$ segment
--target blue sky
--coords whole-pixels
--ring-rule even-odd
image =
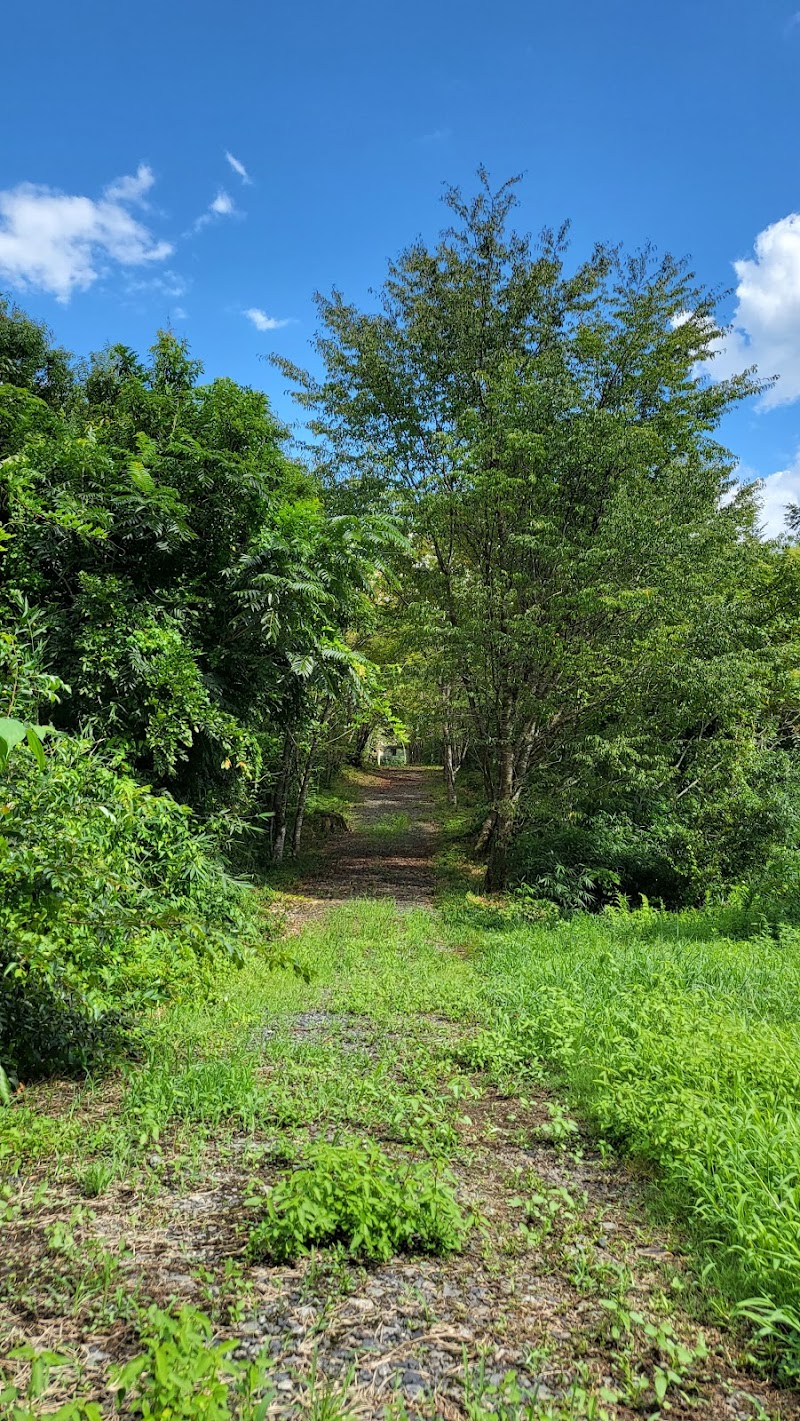
[[[481,161],[497,180],[524,172],[519,225],[533,229],[571,218],[576,259],[598,239],[656,245],[691,257],[700,278],[718,288],[735,288],[724,309],[737,326],[722,361],[781,375],[775,394],[731,416],[724,432],[748,476],[768,477],[766,516],[774,526],[784,499],[800,495],[800,17],[796,0],[675,0],[657,7],[638,0],[528,0],[425,0],[394,6],[363,2],[273,4],[265,0],[141,0],[129,6],[44,0],[6,8],[0,116],[0,287],[53,327],[58,339],[79,354],[118,339],[143,350],[166,322],[187,335],[210,376],[223,373],[267,389],[280,416],[294,418],[282,378],[258,357],[275,350],[305,363],[314,329],[313,291],[337,286],[359,303],[382,278],[387,258],[420,233],[433,237],[444,218],[439,201],[444,180],[469,187]]]

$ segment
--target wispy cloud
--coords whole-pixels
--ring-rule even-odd
[[[760,534],[763,538],[777,538],[786,534],[786,511],[789,504],[800,504],[800,448],[793,461],[788,467],[762,477],[751,467],[741,464],[735,472],[733,484],[721,501],[722,505],[730,503],[740,489],[749,488],[754,494],[757,507],[757,523]]]
[[[66,194],[46,186],[27,183],[0,192],[0,276],[13,287],[46,291],[66,303],[75,290],[86,290],[113,266],[128,268],[165,260],[174,251],[171,243],[157,239],[144,223],[133,216],[128,207],[141,202],[155,181],[151,169],[142,163],[134,175],[122,177],[109,184],[100,198]]]
[[[198,217],[188,235],[198,232],[218,218],[231,216],[240,215],[232,198],[224,189],[220,189],[205,212]]]
[[[235,205],[233,200],[225,190],[220,190],[210,205],[210,211],[215,214],[221,216],[225,216],[233,214],[235,210]]]
[[[790,503],[795,504],[800,503],[800,449],[792,464],[788,467],[772,474],[763,479],[760,494],[761,511],[760,522],[763,534],[767,537],[776,537],[786,532],[785,523],[786,506]]]
[[[243,314],[259,331],[268,331],[280,329],[292,323],[292,318],[276,318],[269,315],[262,309],[253,307],[244,310]]]
[[[109,201],[144,205],[144,197],[154,185],[155,179],[152,169],[146,164],[141,163],[138,167],[135,174],[121,177],[110,184],[105,188],[104,195]]]
[[[154,276],[129,276],[124,289],[131,295],[150,294],[170,298],[178,298],[186,294],[189,289],[189,283],[181,274],[171,269],[165,269]]]
[[[247,185],[252,185],[252,180],[244,164],[229,151],[225,151],[225,156],[226,160],[232,169],[242,180]]]
[[[421,135],[419,142],[426,145],[435,145],[443,143],[449,140],[452,136],[452,129],[449,127],[439,127]]]
[[[800,213],[792,213],[762,230],[755,239],[753,257],[735,262],[737,305],[730,332],[717,343],[714,359],[707,369],[712,378],[723,378],[755,364],[761,376],[779,378],[761,397],[761,408],[768,409],[800,400]]]

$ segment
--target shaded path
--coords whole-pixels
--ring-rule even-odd
[[[437,770],[429,768],[391,768],[373,769],[361,776],[362,798],[347,815],[351,831],[332,837],[323,846],[313,871],[303,879],[303,896],[338,903],[354,898],[394,898],[400,907],[426,906],[433,902],[434,876],[432,861],[436,843],[435,790],[440,778]]]

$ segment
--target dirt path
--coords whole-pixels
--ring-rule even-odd
[[[349,832],[335,835],[322,848],[317,866],[301,884],[304,897],[338,903],[354,898],[392,898],[402,907],[425,906],[433,901],[434,879],[432,861],[436,838],[435,789],[440,777],[436,769],[411,767],[374,770],[359,776],[362,798],[348,815]]]

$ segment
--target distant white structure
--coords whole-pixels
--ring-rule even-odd
[[[384,741],[382,737],[376,741],[375,750],[377,766],[388,765],[407,765],[407,760],[406,746],[398,741]]]

